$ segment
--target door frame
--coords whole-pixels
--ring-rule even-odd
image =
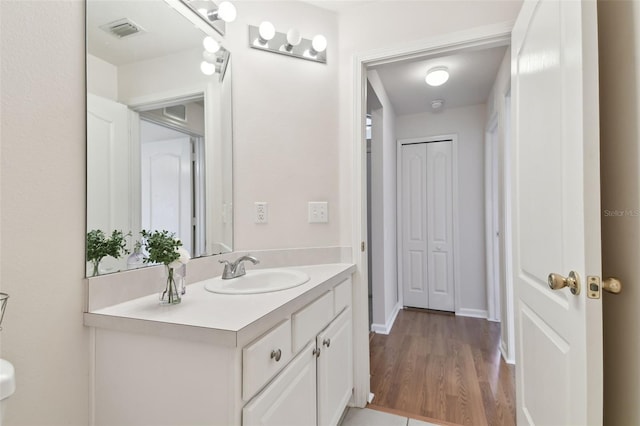
[[[500,212],[498,195],[499,191],[499,170],[495,170],[499,156],[499,138],[498,115],[496,111],[489,120],[485,132],[485,236],[486,258],[487,292],[487,317],[488,321],[500,322],[501,315],[500,302],[502,297],[500,283],[500,251],[499,242],[496,238],[496,233],[500,232],[499,218]]]
[[[458,183],[459,179],[458,172],[458,134],[441,134],[443,135],[428,136],[416,138],[400,139],[396,140],[396,188],[397,200],[396,204],[397,208],[396,212],[397,222],[397,261],[398,267],[397,278],[398,296],[400,307],[404,306],[403,281],[402,270],[401,266],[403,261],[402,246],[403,241],[402,234],[402,150],[402,145],[436,142],[451,142],[452,156],[452,201],[453,259],[454,311],[456,314],[460,306],[460,284],[459,279],[460,275],[459,254],[459,214]]]
[[[469,49],[486,48],[509,45],[514,21],[476,27],[471,29],[433,37],[413,42],[402,42],[391,47],[354,53],[353,58],[353,74],[351,80],[353,84],[351,130],[352,128],[352,225],[351,245],[352,249],[352,260],[356,266],[356,271],[353,275],[354,331],[354,390],[353,405],[364,408],[370,396],[369,338],[368,313],[367,255],[364,248],[368,246],[367,236],[366,171],[366,143],[365,136],[367,67],[408,59],[429,56],[437,56]]]

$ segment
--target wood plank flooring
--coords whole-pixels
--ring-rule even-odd
[[[426,311],[405,309],[401,310],[389,335],[375,334],[370,341],[371,379],[371,391],[376,395],[370,408],[394,411],[460,425],[487,426],[515,426],[515,397],[514,368],[504,362],[499,351],[500,325],[483,319],[462,317]]]

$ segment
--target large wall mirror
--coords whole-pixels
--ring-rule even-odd
[[[126,235],[126,248],[133,254],[136,250],[136,243],[141,241],[140,230],[165,230],[176,235],[193,257],[218,254],[233,251],[231,55],[225,49],[217,53],[209,69],[203,69],[203,39],[207,36],[218,36],[194,24],[188,11],[175,6],[175,2],[162,0],[87,0],[87,233],[100,230],[108,237],[116,230]],[[142,267],[135,257],[125,254],[118,258],[107,256],[102,259],[97,272],[101,274]],[[94,275],[94,268],[87,262],[87,276]]]

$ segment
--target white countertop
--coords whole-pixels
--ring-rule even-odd
[[[355,265],[339,263],[334,264],[288,267],[287,269],[297,270],[309,274],[310,280],[304,284],[290,289],[267,293],[240,295],[217,294],[205,290],[203,281],[189,285],[181,303],[176,305],[160,305],[158,293],[90,312],[84,314],[84,323],[88,326],[124,331],[150,333],[173,338],[184,338],[237,347],[243,345],[260,333],[264,332],[287,316],[309,303],[323,293],[350,276],[355,270]]]

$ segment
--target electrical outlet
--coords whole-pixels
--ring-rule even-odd
[[[308,202],[308,223],[328,223],[328,202]]]
[[[268,223],[268,203],[266,202],[255,202],[255,223],[260,224]]]

